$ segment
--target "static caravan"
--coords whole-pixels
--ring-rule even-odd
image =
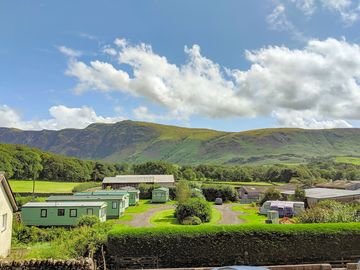
[[[152,203],[167,203],[165,202],[169,201],[169,190],[168,188],[160,187],[162,188],[157,188],[152,191]]]
[[[87,196],[61,196],[53,195],[55,196],[51,196],[46,199],[47,202],[61,202],[72,201],[77,202],[81,201],[96,202],[102,201],[107,203],[107,218],[109,219],[114,218],[118,218],[124,214],[125,210],[125,203],[123,199],[118,196],[91,196],[93,195]]]
[[[77,222],[81,216],[88,215],[93,215],[99,217],[100,221],[102,222],[106,221],[106,217],[107,205],[105,202],[29,202],[22,206],[21,214],[24,225],[39,226],[74,226]]]
[[[129,200],[130,196],[127,191],[122,191],[118,190],[114,191],[98,190],[100,191],[88,192],[83,192],[75,193],[74,196],[109,196],[114,197],[118,196],[123,199],[125,204],[125,208],[128,208],[129,206]]]
[[[268,211],[278,211],[279,215],[279,217],[283,217],[285,216],[290,217],[295,216],[301,213],[305,209],[304,204],[304,202],[290,201],[267,201],[261,206],[260,210],[260,214],[265,215],[267,215]]]

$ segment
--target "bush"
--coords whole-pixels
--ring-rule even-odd
[[[87,183],[82,183],[78,185],[75,186],[72,190],[73,194],[74,193],[85,191],[91,188],[101,187],[101,182],[85,182]]]
[[[202,222],[209,222],[211,218],[211,213],[212,213],[210,204],[206,201],[203,199],[195,198],[191,198],[184,202],[178,204],[175,210],[175,214],[174,215],[180,223],[183,223],[184,219],[188,217],[195,216],[199,218]]]
[[[182,180],[178,182],[176,186],[176,201],[177,199],[178,203],[182,203],[186,201],[191,198],[191,192],[190,188],[188,184],[188,181],[184,180]]]
[[[199,226],[184,226],[163,228],[115,229],[109,232],[107,247],[108,255],[114,259],[115,263],[114,268],[120,267],[119,263],[122,263],[121,268],[141,268],[141,265],[134,265],[124,264],[124,260],[116,260],[120,258],[133,258],[152,257],[157,258],[157,268],[190,267],[195,267],[242,264],[253,265],[265,265],[309,263],[316,263],[320,261],[329,261],[351,259],[360,249],[360,226],[356,223],[325,224],[261,225],[249,225],[243,224],[239,225]],[[196,253],[196,261],[193,260]]]
[[[332,200],[328,200],[320,202],[314,207],[302,212],[297,218],[298,222],[303,223],[329,223],[350,222],[357,222],[357,207],[351,204],[345,204]]]
[[[280,191],[274,187],[269,187],[271,188],[267,189],[262,198],[260,202],[260,206],[261,205],[265,202],[269,200],[280,200],[282,196]]]
[[[97,224],[101,222],[100,221],[98,217],[93,215],[85,215],[81,217],[80,217],[77,222],[76,226],[79,227],[85,226],[92,227]]]
[[[183,221],[182,224],[185,225],[198,225],[202,224],[202,222],[200,218],[196,216],[188,216],[190,217],[186,217]]]
[[[236,190],[233,186],[227,185],[203,185],[202,190],[204,197],[205,195],[206,200],[213,202],[218,197],[222,198],[224,202],[230,201],[234,202],[238,200],[238,194]]]

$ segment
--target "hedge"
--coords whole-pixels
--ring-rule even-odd
[[[235,225],[213,226],[206,225],[196,226],[187,226],[171,228],[144,228],[134,229],[115,228],[109,232],[107,247],[110,257],[115,266],[121,268],[142,267],[140,258],[153,258],[154,264],[147,267],[199,267],[241,264],[262,265],[308,263],[332,261],[350,258],[355,255],[359,255],[360,249],[360,223],[340,223],[338,224],[307,224],[285,225]],[[124,260],[124,258],[131,258],[134,260]]]

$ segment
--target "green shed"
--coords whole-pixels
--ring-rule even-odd
[[[160,188],[154,189],[152,192],[152,203],[164,203],[168,201],[169,201],[169,189],[167,188],[162,187]]]
[[[86,215],[93,215],[99,217],[100,221],[102,222],[106,221],[106,216],[107,204],[104,202],[29,202],[22,206],[21,211],[22,220],[25,225],[38,226],[74,226],[77,222],[80,217]]]
[[[120,196],[95,196],[91,195],[87,196],[65,196],[53,195],[55,196],[51,196],[46,199],[47,202],[56,202],[75,201],[73,202],[80,201],[89,201],[87,202],[96,201],[94,202],[102,201],[107,203],[107,218],[109,219],[114,218],[118,218],[124,214],[125,210],[125,200]]]
[[[114,197],[119,196],[119,197],[124,199],[125,204],[125,208],[128,208],[129,206],[129,201],[130,195],[125,191],[115,191],[117,192],[102,190],[97,190],[99,191],[89,192],[79,192],[72,195],[77,196],[109,196]]]

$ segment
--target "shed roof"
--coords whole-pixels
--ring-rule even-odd
[[[169,192],[169,189],[164,187],[162,187],[154,189],[154,191],[158,191],[156,190],[162,191]]]
[[[13,211],[14,212],[18,211],[18,209],[16,201],[14,195],[10,186],[8,182],[5,177],[4,172],[0,172],[0,182],[3,187],[5,191],[5,197],[6,195],[12,207]]]
[[[173,183],[175,182],[174,177],[173,175],[118,175],[115,177],[106,177],[103,179],[103,183],[113,183],[126,184],[147,183]]]
[[[356,196],[360,195],[360,190],[349,190],[339,189],[319,188],[311,188],[309,189],[305,189],[305,195],[307,198],[324,199],[329,198],[327,199],[342,197],[347,197]],[[283,194],[289,195],[293,195],[295,191],[284,191]]]
[[[360,181],[355,181],[341,180],[338,180],[334,181],[325,183],[317,184],[316,187],[323,188],[329,188],[346,189],[355,189],[359,187],[360,187]]]
[[[123,190],[118,190],[115,192],[111,192],[104,190],[100,190],[102,191],[88,192],[81,192],[75,193],[72,195],[77,196],[103,196],[110,197],[108,196],[124,197],[129,196],[128,192]]]
[[[121,200],[124,196],[120,195],[114,196],[94,196],[92,195],[88,196],[88,195],[84,196],[80,196],[62,195],[54,195],[47,198],[46,201],[90,201],[97,201],[116,200]]]
[[[101,207],[107,204],[105,203],[107,202],[89,202],[83,201],[85,202],[29,202],[22,206],[22,208],[28,208],[47,207],[83,207],[81,206],[88,207]]]

